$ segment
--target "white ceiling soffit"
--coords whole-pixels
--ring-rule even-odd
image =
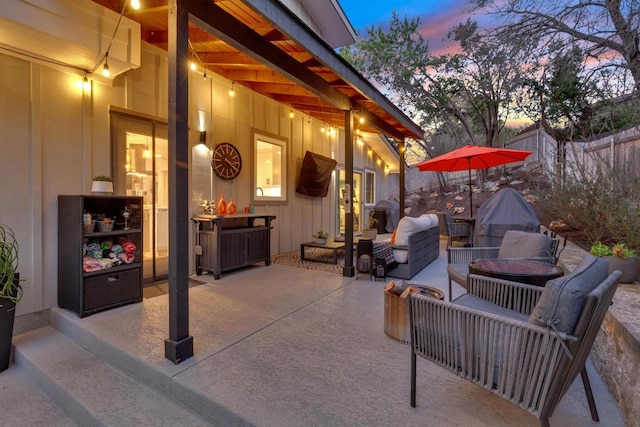
[[[116,28],[119,14],[90,1],[76,0],[2,0],[0,11],[0,44],[12,50],[68,65],[80,70],[91,71],[97,66],[96,73],[102,73],[102,63],[98,63],[104,56]],[[139,24],[123,16],[109,52],[108,64],[112,77],[140,66],[140,47],[141,41]]]
[[[299,0],[309,12],[321,31],[321,38],[334,49],[354,43],[356,35],[352,26],[337,0]]]
[[[389,173],[399,173],[399,154],[391,144],[382,136],[378,134],[368,133],[364,133],[362,136],[364,143],[371,148],[384,163],[384,164],[389,166]]]

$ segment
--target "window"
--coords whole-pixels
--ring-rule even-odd
[[[254,134],[254,185],[253,194],[255,202],[284,202],[287,200],[286,175],[286,141],[259,134]]]
[[[365,193],[365,197],[364,201],[365,205],[375,205],[375,172],[367,170],[365,173],[365,185],[364,189]]]

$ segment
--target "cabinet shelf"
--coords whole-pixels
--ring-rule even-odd
[[[141,263],[133,263],[129,264],[125,264],[118,266],[111,267],[109,268],[96,271],[88,272],[83,272],[83,277],[88,278],[86,277],[91,277],[108,273],[115,273],[127,270],[134,269],[143,267]]]
[[[114,230],[110,232],[97,232],[83,233],[84,238],[94,238],[114,236],[121,236],[125,235],[138,233],[142,233],[142,230],[138,229],[132,229],[126,230]]]
[[[143,241],[143,204],[142,197],[126,196],[60,195],[58,199],[58,306],[74,311],[82,317],[117,306],[142,301]],[[85,272],[83,268],[83,261],[87,245],[94,243],[102,245],[108,239],[115,243],[117,238],[125,238],[133,244],[129,250],[134,262],[126,263],[95,271]],[[84,233],[83,226],[83,214],[102,215],[124,222],[122,214],[126,209],[129,213],[128,224],[131,228],[127,230],[115,229],[109,232],[98,232]]]

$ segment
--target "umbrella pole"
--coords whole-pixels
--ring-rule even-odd
[[[473,218],[473,211],[472,192],[472,188],[471,171],[470,160],[469,163],[469,167],[468,171],[469,177],[469,181],[470,209],[470,217]]]

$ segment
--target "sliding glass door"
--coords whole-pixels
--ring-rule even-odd
[[[167,125],[160,121],[117,112],[111,112],[112,149],[114,161],[114,186],[118,194],[143,196],[144,229],[143,254],[143,279],[145,283],[151,283],[168,278],[168,148]]]

